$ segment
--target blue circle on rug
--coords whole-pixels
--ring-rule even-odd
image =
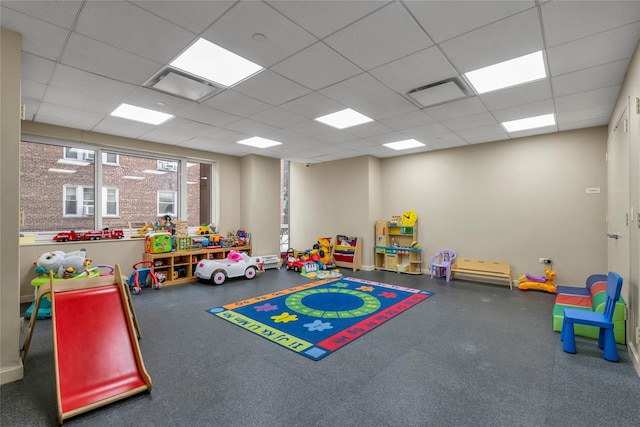
[[[301,301],[303,305],[309,308],[326,311],[328,310],[339,311],[353,310],[359,308],[364,305],[364,301],[361,297],[344,293],[334,293],[332,294],[312,294],[303,297]]]
[[[359,317],[374,313],[381,307],[381,303],[375,296],[355,290],[343,289],[330,289],[323,288],[305,290],[292,294],[285,299],[285,305],[291,310],[300,314],[320,318],[344,318]]]

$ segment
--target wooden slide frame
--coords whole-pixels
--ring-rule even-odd
[[[37,313],[40,298],[51,293],[54,358],[59,425],[66,419],[95,409],[144,391],[151,391],[152,386],[151,379],[144,365],[137,337],[137,326],[128,288],[123,281],[119,266],[115,265],[115,275],[57,281],[50,274],[50,283],[39,288],[35,309]],[[25,341],[23,361],[27,356],[36,316],[32,316],[27,337]]]

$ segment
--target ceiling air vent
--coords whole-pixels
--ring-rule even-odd
[[[419,107],[423,108],[440,104],[463,98],[468,96],[462,85],[456,78],[450,79],[431,84],[412,90],[406,94],[407,98]]]
[[[210,82],[178,71],[171,68],[165,68],[144,84],[144,86],[153,89],[172,95],[198,102],[201,102],[222,90],[222,88],[216,86]]]

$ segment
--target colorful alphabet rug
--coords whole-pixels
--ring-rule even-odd
[[[206,310],[211,314],[311,359],[318,360],[337,350],[398,315],[430,297],[433,293],[394,285],[352,278],[343,277],[322,280]]]

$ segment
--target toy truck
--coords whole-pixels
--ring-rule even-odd
[[[57,242],[78,241],[82,239],[82,236],[78,233],[74,232],[76,231],[70,230],[72,231],[65,231],[57,233],[57,235],[53,237],[53,240]]]
[[[53,241],[60,242],[87,240],[116,239],[120,239],[124,238],[124,231],[121,229],[107,229],[101,230],[92,230],[84,232],[67,231],[59,232],[53,237]]]

